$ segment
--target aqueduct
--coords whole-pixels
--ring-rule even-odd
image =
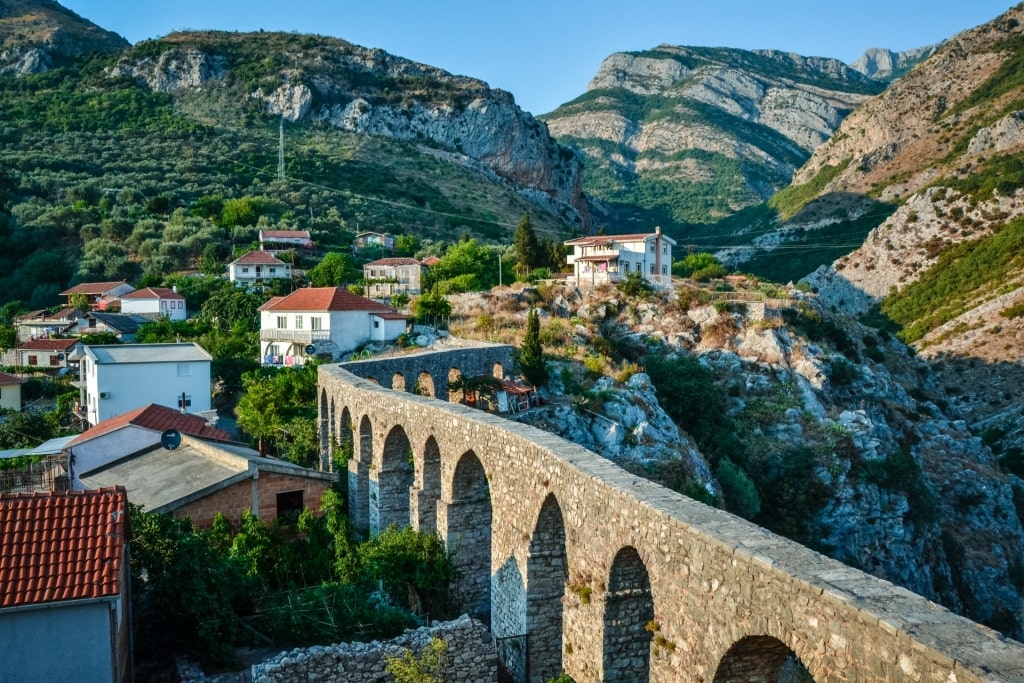
[[[783,664],[796,658],[817,682],[834,681],[1024,681],[1024,647],[906,590],[832,560],[727,513],[692,500],[630,474],[600,456],[553,435],[465,406],[412,393],[412,385],[443,387],[453,368],[464,375],[494,374],[510,366],[510,347],[494,346],[323,366],[319,370],[322,445],[351,442],[354,453],[349,463],[349,514],[357,527],[372,534],[392,522],[438,533],[457,554],[467,610],[489,623],[497,640],[523,635],[527,654],[520,662],[518,679],[541,683],[565,671],[579,681],[777,682]]]

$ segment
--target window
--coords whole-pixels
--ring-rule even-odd
[[[655,274],[655,264],[651,263],[649,268],[651,276]]]
[[[296,521],[303,510],[303,490],[281,492],[276,494],[277,514],[277,518],[284,521],[292,522]]]
[[[59,356],[55,355],[51,355],[50,358],[50,366],[59,366],[61,361],[60,360]]]
[[[275,274],[276,272],[276,268],[272,267],[270,267],[269,270],[270,274]]]
[[[303,317],[300,315],[295,315],[295,330],[303,330]]]
[[[663,245],[662,248],[662,254],[667,255],[667,245]]]
[[[190,363],[182,363],[178,362],[177,365],[177,377],[188,377],[192,375],[192,368]]]
[[[650,244],[650,252],[653,253],[654,253],[656,249],[655,244],[656,243],[652,242]]]
[[[176,399],[176,404],[180,410],[184,410],[192,405],[191,400],[191,396],[186,394],[179,394]]]
[[[247,267],[243,267],[242,266],[241,271],[244,274],[248,274],[249,272],[249,268]]]
[[[316,316],[310,318],[311,330],[322,330],[322,322],[320,317]]]
[[[39,365],[38,364],[38,357],[35,355],[29,355],[27,364],[31,366]]]
[[[277,316],[277,329],[287,329],[287,320],[286,316]]]
[[[379,328],[379,322],[378,320],[374,320],[374,328]]]
[[[662,265],[662,270],[661,274],[664,275],[668,275],[668,266],[666,265]]]

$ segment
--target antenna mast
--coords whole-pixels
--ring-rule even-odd
[[[279,181],[284,181],[285,177],[284,150],[283,119],[283,113],[280,120],[279,139],[279,152],[277,177]]]

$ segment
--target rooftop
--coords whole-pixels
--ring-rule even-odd
[[[0,372],[0,386],[19,384],[24,383],[25,380],[14,375],[4,372]]]
[[[64,352],[77,344],[81,343],[80,339],[71,338],[67,339],[39,339],[27,341],[18,346],[19,350],[57,351]]]
[[[364,311],[374,313],[395,313],[394,309],[364,297],[353,294],[342,288],[336,287],[326,287],[324,288],[303,288],[283,297],[275,297],[261,306],[260,311],[307,311],[320,312],[343,311]]]
[[[672,245],[676,244],[675,240],[659,232],[653,232],[651,233],[640,233],[609,235],[600,235],[580,237],[565,241],[564,244],[571,246],[592,246],[609,245],[614,243],[644,241],[659,237]]]
[[[0,608],[5,608],[59,601],[90,599],[117,596],[120,592],[120,576],[126,538],[127,495],[123,486],[96,490],[47,493],[0,494]]]
[[[148,405],[101,422],[73,438],[68,445],[78,444],[131,425],[161,433],[173,428],[183,434],[214,441],[231,442],[230,434],[208,424],[204,418],[157,404]]]
[[[282,266],[286,265],[285,263],[268,252],[259,250],[255,250],[249,252],[232,262],[232,264],[251,265],[278,265]]]
[[[163,343],[158,344],[89,345],[85,347],[86,354],[97,364],[127,363],[184,362],[211,361],[212,357],[196,343]]]
[[[383,258],[364,264],[364,267],[371,266],[394,266],[417,265],[424,265],[419,261],[410,257],[394,257],[390,258]]]
[[[104,294],[119,286],[127,284],[126,281],[116,281],[112,282],[81,283],[61,292],[60,295],[65,296],[76,294],[90,294],[97,295]]]
[[[292,239],[296,238],[309,239],[310,235],[308,231],[304,230],[261,230],[260,234],[263,239],[284,238]]]
[[[119,296],[120,299],[152,299],[156,298],[163,299],[185,300],[184,296],[169,288],[158,288],[148,287],[143,289],[139,289]]]

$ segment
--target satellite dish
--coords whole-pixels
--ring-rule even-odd
[[[167,450],[174,450],[181,444],[181,436],[180,432],[174,429],[168,429],[162,433],[160,442],[163,448]]]
[[[57,356],[58,361],[64,361],[65,359],[65,354],[61,353],[60,352]]]
[[[307,355],[313,355],[316,351],[316,347],[314,344],[310,344],[305,346],[304,350]]]

